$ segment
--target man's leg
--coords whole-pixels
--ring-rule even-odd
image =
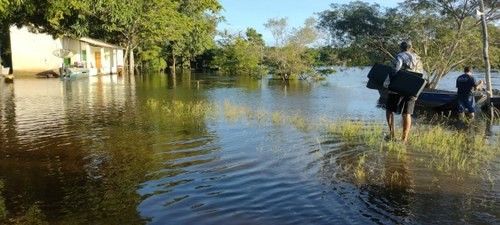
[[[405,143],[406,143],[408,138],[411,127],[411,114],[402,114],[403,128],[402,142]]]
[[[394,116],[392,111],[387,109],[386,112],[386,117],[389,128],[390,134],[390,138],[393,139],[395,138],[395,131]]]
[[[467,105],[470,119],[474,119],[475,115],[474,109],[475,105],[475,100],[473,96],[470,96],[468,100],[470,101],[466,102],[469,104]]]

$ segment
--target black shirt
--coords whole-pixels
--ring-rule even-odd
[[[459,76],[456,81],[457,93],[459,95],[473,95],[473,90],[476,86],[477,84],[474,77],[471,75],[465,74],[463,74]]]

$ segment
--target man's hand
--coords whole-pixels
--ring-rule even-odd
[[[480,80],[476,86],[476,88],[475,86],[476,90],[481,90],[483,87],[484,81],[482,80]]]
[[[383,85],[384,88],[388,88],[388,87],[390,83],[390,76],[387,76],[387,77],[384,82]]]

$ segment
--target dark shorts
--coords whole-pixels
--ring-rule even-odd
[[[409,96],[404,96],[397,94],[389,93],[388,96],[386,104],[386,109],[399,114],[401,113],[404,114],[413,114],[416,100],[413,97]]]
[[[473,96],[465,95],[459,95],[457,96],[458,104],[458,113],[465,113],[463,112],[473,113],[474,111],[475,101]]]

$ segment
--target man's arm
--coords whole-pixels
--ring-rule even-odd
[[[395,76],[397,72],[401,69],[403,62],[399,54],[393,59],[392,64],[392,70],[390,74],[388,75],[383,84],[383,87],[388,88],[388,87],[390,83],[390,78],[391,76]]]
[[[475,86],[476,91],[477,90],[481,90],[483,87],[484,82],[485,81],[481,80],[478,82],[477,83]]]
[[[393,71],[392,69],[392,74],[394,75],[401,69],[403,64],[403,60],[399,54],[395,57],[395,58],[392,63],[393,64],[392,67]]]

